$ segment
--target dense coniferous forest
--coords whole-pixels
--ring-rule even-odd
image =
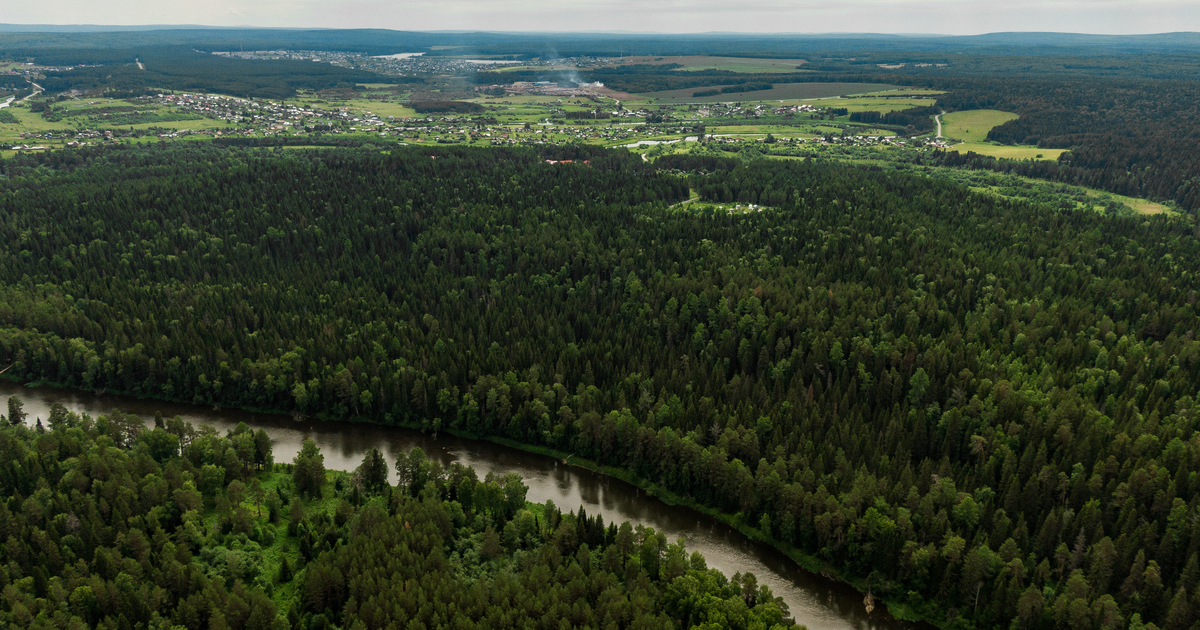
[[[454,101],[416,101],[411,104],[414,110],[418,113],[448,113],[471,114],[481,113],[487,110],[483,107],[475,103]]]
[[[978,195],[957,184],[844,165],[666,157],[651,165],[630,154],[578,147],[559,150],[371,149],[293,152],[179,145],[33,154],[0,163],[0,360],[13,378],[137,395],[498,436],[622,467],[654,487],[726,513],[775,542],[922,615],[964,628],[1194,630],[1200,618],[1200,438],[1195,397],[1200,386],[1194,222],[1188,217],[1109,217]],[[752,216],[670,207],[691,190],[710,201],[768,206]],[[321,602],[362,606],[365,600],[335,590]],[[318,563],[340,571],[359,559],[333,554]],[[392,525],[378,537],[407,536]]]
[[[389,487],[387,466],[378,451],[371,451],[354,475],[326,475],[319,450],[310,440],[292,464],[273,464],[270,437],[241,425],[226,436],[170,418],[147,428],[139,417],[115,413],[94,419],[54,407],[47,426],[7,425],[0,429],[0,452],[7,463],[0,474],[0,532],[6,539],[0,576],[5,596],[0,623],[25,628],[161,628],[275,630],[294,628],[424,628],[603,627],[672,628],[680,627],[783,628],[791,625],[781,604],[748,573],[730,580],[652,529],[605,523],[601,518],[525,503],[525,486],[516,474],[479,480],[471,468],[428,461],[418,449],[398,459],[399,486]]]
[[[152,47],[133,50],[92,50],[54,51],[57,55],[75,64],[92,62],[101,64],[48,72],[41,85],[52,93],[70,90],[90,90],[101,88],[118,97],[142,95],[164,90],[199,91],[247,97],[285,98],[295,96],[297,88],[315,90],[336,88],[353,89],[358,82],[379,83],[419,83],[421,79],[414,77],[387,77],[371,72],[347,69],[329,64],[294,60],[251,60],[218,56],[188,48],[166,47]],[[146,69],[141,69],[133,62],[139,58]]]

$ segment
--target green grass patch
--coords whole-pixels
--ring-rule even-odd
[[[966,111],[951,112],[942,116],[943,129],[942,136],[970,143],[979,143],[986,142],[988,132],[995,127],[1018,118],[1017,114],[995,110],[972,110]]]
[[[345,101],[346,105],[362,109],[375,115],[383,119],[390,117],[401,118],[410,118],[418,116],[417,112],[411,107],[401,103],[385,101],[361,100],[357,100]]]
[[[1086,189],[1088,196],[1097,198],[1110,197],[1114,200],[1129,206],[1138,214],[1149,215],[1153,215],[1172,212],[1171,208],[1163,204],[1143,199],[1129,197],[1113,193],[1092,189]]]
[[[972,152],[991,157],[1011,159],[1057,160],[1060,155],[1067,149],[1047,149],[1034,146],[1012,146],[981,142],[965,142],[954,145],[952,149],[963,153]]]

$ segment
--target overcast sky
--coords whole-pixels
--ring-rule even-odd
[[[204,0],[188,2],[153,0],[2,0],[0,22],[31,24],[193,24],[219,26],[378,28],[405,30],[605,31],[806,33],[841,32],[969,34],[1005,31],[1045,31],[1122,34],[1200,31],[1200,0],[569,0]]]

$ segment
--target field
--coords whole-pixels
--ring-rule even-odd
[[[400,118],[417,116],[414,109],[405,105],[396,102],[369,100],[356,100],[342,101],[341,105],[357,108],[368,111],[382,118],[393,117]]]
[[[731,86],[706,86],[646,93],[637,95],[639,100],[653,99],[660,102],[694,102],[701,103],[724,102],[769,101],[797,99],[819,99],[845,95],[875,92],[898,88],[892,85],[865,83],[800,83],[778,84],[770,90],[762,90],[738,93],[729,93],[703,97],[692,97],[694,92]]]
[[[1056,160],[1067,149],[1055,149],[1041,148],[1034,146],[1012,146],[981,142],[966,142],[953,145],[953,149],[963,153],[972,152],[982,155],[999,158],[1024,160],[1024,159],[1047,160]]]
[[[883,113],[903,110],[915,107],[929,106],[935,104],[935,97],[943,93],[939,91],[903,88],[898,91],[887,92],[859,94],[851,96],[806,101],[806,103],[815,107],[842,108],[851,113],[865,111],[877,111]]]
[[[1010,159],[1056,160],[1066,150],[1062,149],[1047,149],[1034,146],[1015,146],[995,144],[987,141],[987,134],[992,128],[1018,118],[1017,114],[993,110],[972,110],[947,113],[942,116],[943,126],[942,136],[950,140],[961,140],[953,148],[961,152],[972,152],[991,157]]]
[[[1004,123],[1018,118],[1017,114],[993,110],[955,111],[942,116],[943,128],[942,133],[943,137],[959,140],[970,143],[979,143],[986,142],[988,133],[991,129]]]
[[[620,58],[618,65],[629,65],[640,64],[653,65],[680,64],[687,71],[710,70],[724,70],[743,73],[766,73],[809,72],[809,70],[798,69],[797,66],[809,63],[804,59],[766,59],[712,56],[643,56],[637,57]]]

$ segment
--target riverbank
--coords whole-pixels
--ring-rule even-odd
[[[565,464],[582,468],[595,473],[619,479],[644,491],[650,496],[669,505],[687,508],[710,517],[738,531],[746,537],[768,545],[785,555],[802,568],[810,573],[850,585],[866,597],[870,590],[865,579],[846,576],[833,565],[764,534],[762,530],[749,524],[738,514],[731,514],[703,505],[646,480],[623,468],[602,465],[587,459],[543,446],[526,444],[498,436],[485,436],[486,440],[531,453],[559,459]],[[912,605],[905,602],[890,601],[883,597],[872,594],[874,600],[885,604],[889,614],[899,620],[941,627],[939,622],[921,616]]]
[[[210,423],[225,431],[243,420],[253,427],[264,427],[277,440],[277,459],[287,461],[302,439],[313,436],[327,453],[327,464],[351,470],[358,465],[362,449],[375,446],[393,453],[420,445],[428,452],[438,451],[444,462],[457,460],[483,472],[516,470],[544,493],[539,502],[551,497],[558,505],[575,505],[582,500],[591,514],[604,511],[606,520],[628,520],[674,530],[709,559],[721,559],[725,572],[750,571],[772,580],[772,590],[794,593],[788,597],[798,621],[816,629],[843,628],[829,614],[852,621],[852,628],[905,629],[909,623],[925,621],[913,608],[889,601],[888,611],[864,612],[863,600],[868,584],[803,551],[774,540],[737,514],[722,513],[639,477],[628,470],[599,463],[544,446],[521,443],[511,439],[446,428],[436,431],[427,423],[387,423],[361,417],[338,419],[315,414],[303,417],[273,409],[236,407],[223,408],[155,397],[129,396],[114,392],[99,395],[43,380],[27,384],[45,388],[33,395],[42,405],[26,407],[45,416],[49,403],[59,401],[96,415],[115,408],[151,417],[161,402],[165,416],[180,414],[194,423]],[[21,379],[0,378],[21,386]],[[538,456],[534,458],[521,457],[521,452]],[[566,473],[572,467],[580,473]]]

